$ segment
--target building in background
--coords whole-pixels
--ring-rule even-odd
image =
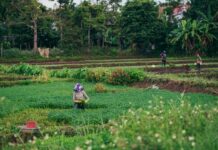
[[[191,5],[189,2],[183,2],[177,5],[176,6],[169,3],[159,3],[159,17],[163,16],[167,18],[165,19],[172,21],[177,20],[177,21],[181,20],[184,16],[184,13],[187,12]],[[168,9],[170,10],[170,13],[165,11]]]

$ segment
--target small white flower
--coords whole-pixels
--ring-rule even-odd
[[[44,140],[45,140],[49,139],[49,135],[47,133],[44,138]]]
[[[187,132],[184,130],[182,130],[182,134],[185,134]]]
[[[90,144],[93,142],[90,140],[86,140],[85,144],[89,145]]]
[[[194,139],[194,137],[192,136],[190,136],[188,137],[189,141],[193,141]]]
[[[83,149],[77,146],[75,149],[76,150],[81,150]]]
[[[159,135],[158,133],[154,133],[156,134],[154,135],[156,138],[160,136]]]
[[[86,149],[88,150],[92,150],[92,147],[90,146]]]
[[[103,143],[101,146],[102,149],[106,148],[106,147]]]
[[[57,132],[54,132],[54,135],[57,135]]]
[[[195,142],[193,142],[190,144],[194,147],[196,145]]]
[[[127,122],[127,120],[124,120],[123,123],[126,124]]]
[[[7,144],[10,146],[14,146],[16,145],[10,142]]]
[[[181,95],[182,99],[184,96],[184,92],[182,92]]]
[[[174,133],[172,136],[172,139],[176,139],[176,135]]]
[[[161,139],[158,139],[157,142],[160,143],[161,141]]]
[[[218,112],[218,109],[216,108],[213,109],[214,112]]]
[[[140,136],[138,136],[137,139],[138,141],[142,141],[142,137]]]
[[[151,113],[147,111],[146,114],[149,115]]]
[[[33,136],[33,140],[36,140],[38,138],[35,136]]]
[[[5,101],[5,97],[1,97],[2,102],[4,99]]]
[[[169,121],[169,124],[172,125],[174,123],[171,121]]]

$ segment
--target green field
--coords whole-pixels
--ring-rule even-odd
[[[0,66],[0,119],[0,145],[2,149],[97,149],[203,149],[217,150],[218,146],[218,127],[218,98],[216,93],[218,88],[217,79],[217,62],[211,59],[207,61],[210,65],[203,69],[200,75],[197,74],[193,65],[187,74],[182,69],[179,73],[167,72],[178,69],[179,65],[179,60],[176,66],[168,66],[164,69],[160,68],[156,71],[164,71],[163,73],[155,72],[155,70],[147,70],[141,66],[131,67],[125,66],[121,68],[114,67],[88,68],[52,70],[47,70],[40,67],[23,64],[12,66]],[[72,90],[76,82],[81,82],[90,98],[85,110],[77,110],[73,109],[72,96]],[[40,128],[40,134],[34,136],[24,137],[17,126],[25,124],[29,120],[35,120]],[[173,86],[172,91],[165,90],[161,85],[166,85]],[[100,91],[96,88],[100,82]],[[192,93],[188,90],[199,92],[197,93]],[[189,59],[185,60],[189,66]],[[143,88],[138,88],[141,84]],[[123,65],[127,64],[123,61]],[[187,90],[183,90],[186,86]]]

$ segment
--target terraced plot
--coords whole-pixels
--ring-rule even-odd
[[[158,147],[161,149],[173,149],[186,147],[188,149],[199,149],[208,147],[212,150],[216,149],[218,141],[216,139],[217,131],[218,101],[217,62],[213,60],[208,60],[204,65],[200,74],[196,74],[195,66],[190,64],[190,60],[183,60],[170,65],[165,68],[148,63],[160,63],[157,61],[146,62],[150,65],[140,65],[129,67],[128,64],[134,64],[134,61],[129,63],[118,62],[125,67],[114,67],[88,68],[52,70],[43,69],[23,64],[19,66],[15,66],[11,69],[4,65],[0,78],[0,82],[4,88],[0,88],[0,146],[4,149],[41,149],[87,149],[91,147],[94,149],[121,149],[125,146],[134,148],[136,144],[146,149],[145,145],[141,145],[137,143],[144,139],[152,150]],[[86,91],[91,98],[90,102],[84,111],[73,109],[72,98],[72,91],[73,85],[77,82],[82,82]],[[35,137],[31,136],[27,140],[19,131],[18,126],[23,124],[29,120],[36,120],[40,126],[41,134]],[[96,89],[96,81],[101,81],[104,89],[100,94]],[[183,63],[187,63],[191,67],[187,71]],[[37,75],[24,75],[29,71],[33,74],[38,71]],[[133,83],[127,82],[121,82],[126,78],[133,81]],[[124,86],[112,85],[116,83],[124,83]],[[102,64],[110,65],[112,59]],[[93,62],[82,64],[92,65],[97,65]],[[62,67],[62,64],[53,65],[49,64],[52,66]],[[14,74],[6,72],[15,72],[23,75]],[[130,140],[129,141],[123,145],[123,141]],[[141,60],[135,63],[143,63]],[[72,64],[64,64],[68,67]],[[109,81],[113,78],[115,82]]]

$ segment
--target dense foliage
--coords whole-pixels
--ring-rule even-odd
[[[152,0],[132,0],[125,3],[120,0],[99,0],[95,3],[84,1],[77,5],[71,0],[57,2],[61,4],[54,9],[48,9],[36,0],[25,1],[13,0],[1,0],[0,5],[0,44],[3,51],[1,54],[5,57],[14,57],[14,51],[7,51],[11,48],[16,48],[20,51],[40,47],[46,47],[53,48],[57,47],[61,50],[54,55],[65,55],[69,56],[76,55],[81,55],[85,53],[96,55],[117,55],[125,53],[129,55],[133,53],[140,55],[156,55],[161,51],[165,49],[172,54],[185,54],[199,50],[210,56],[217,55],[217,38],[218,34],[217,25],[217,2],[208,0],[191,0],[190,7],[182,20],[187,22],[187,28],[180,24],[181,20],[176,20],[173,15],[174,9],[180,5],[181,0],[173,0],[167,1],[166,8],[161,12],[162,4],[159,4]],[[171,35],[175,42],[169,42],[168,35]],[[28,55],[26,52],[21,55],[33,56],[35,53]],[[169,33],[173,30],[173,34]]]

